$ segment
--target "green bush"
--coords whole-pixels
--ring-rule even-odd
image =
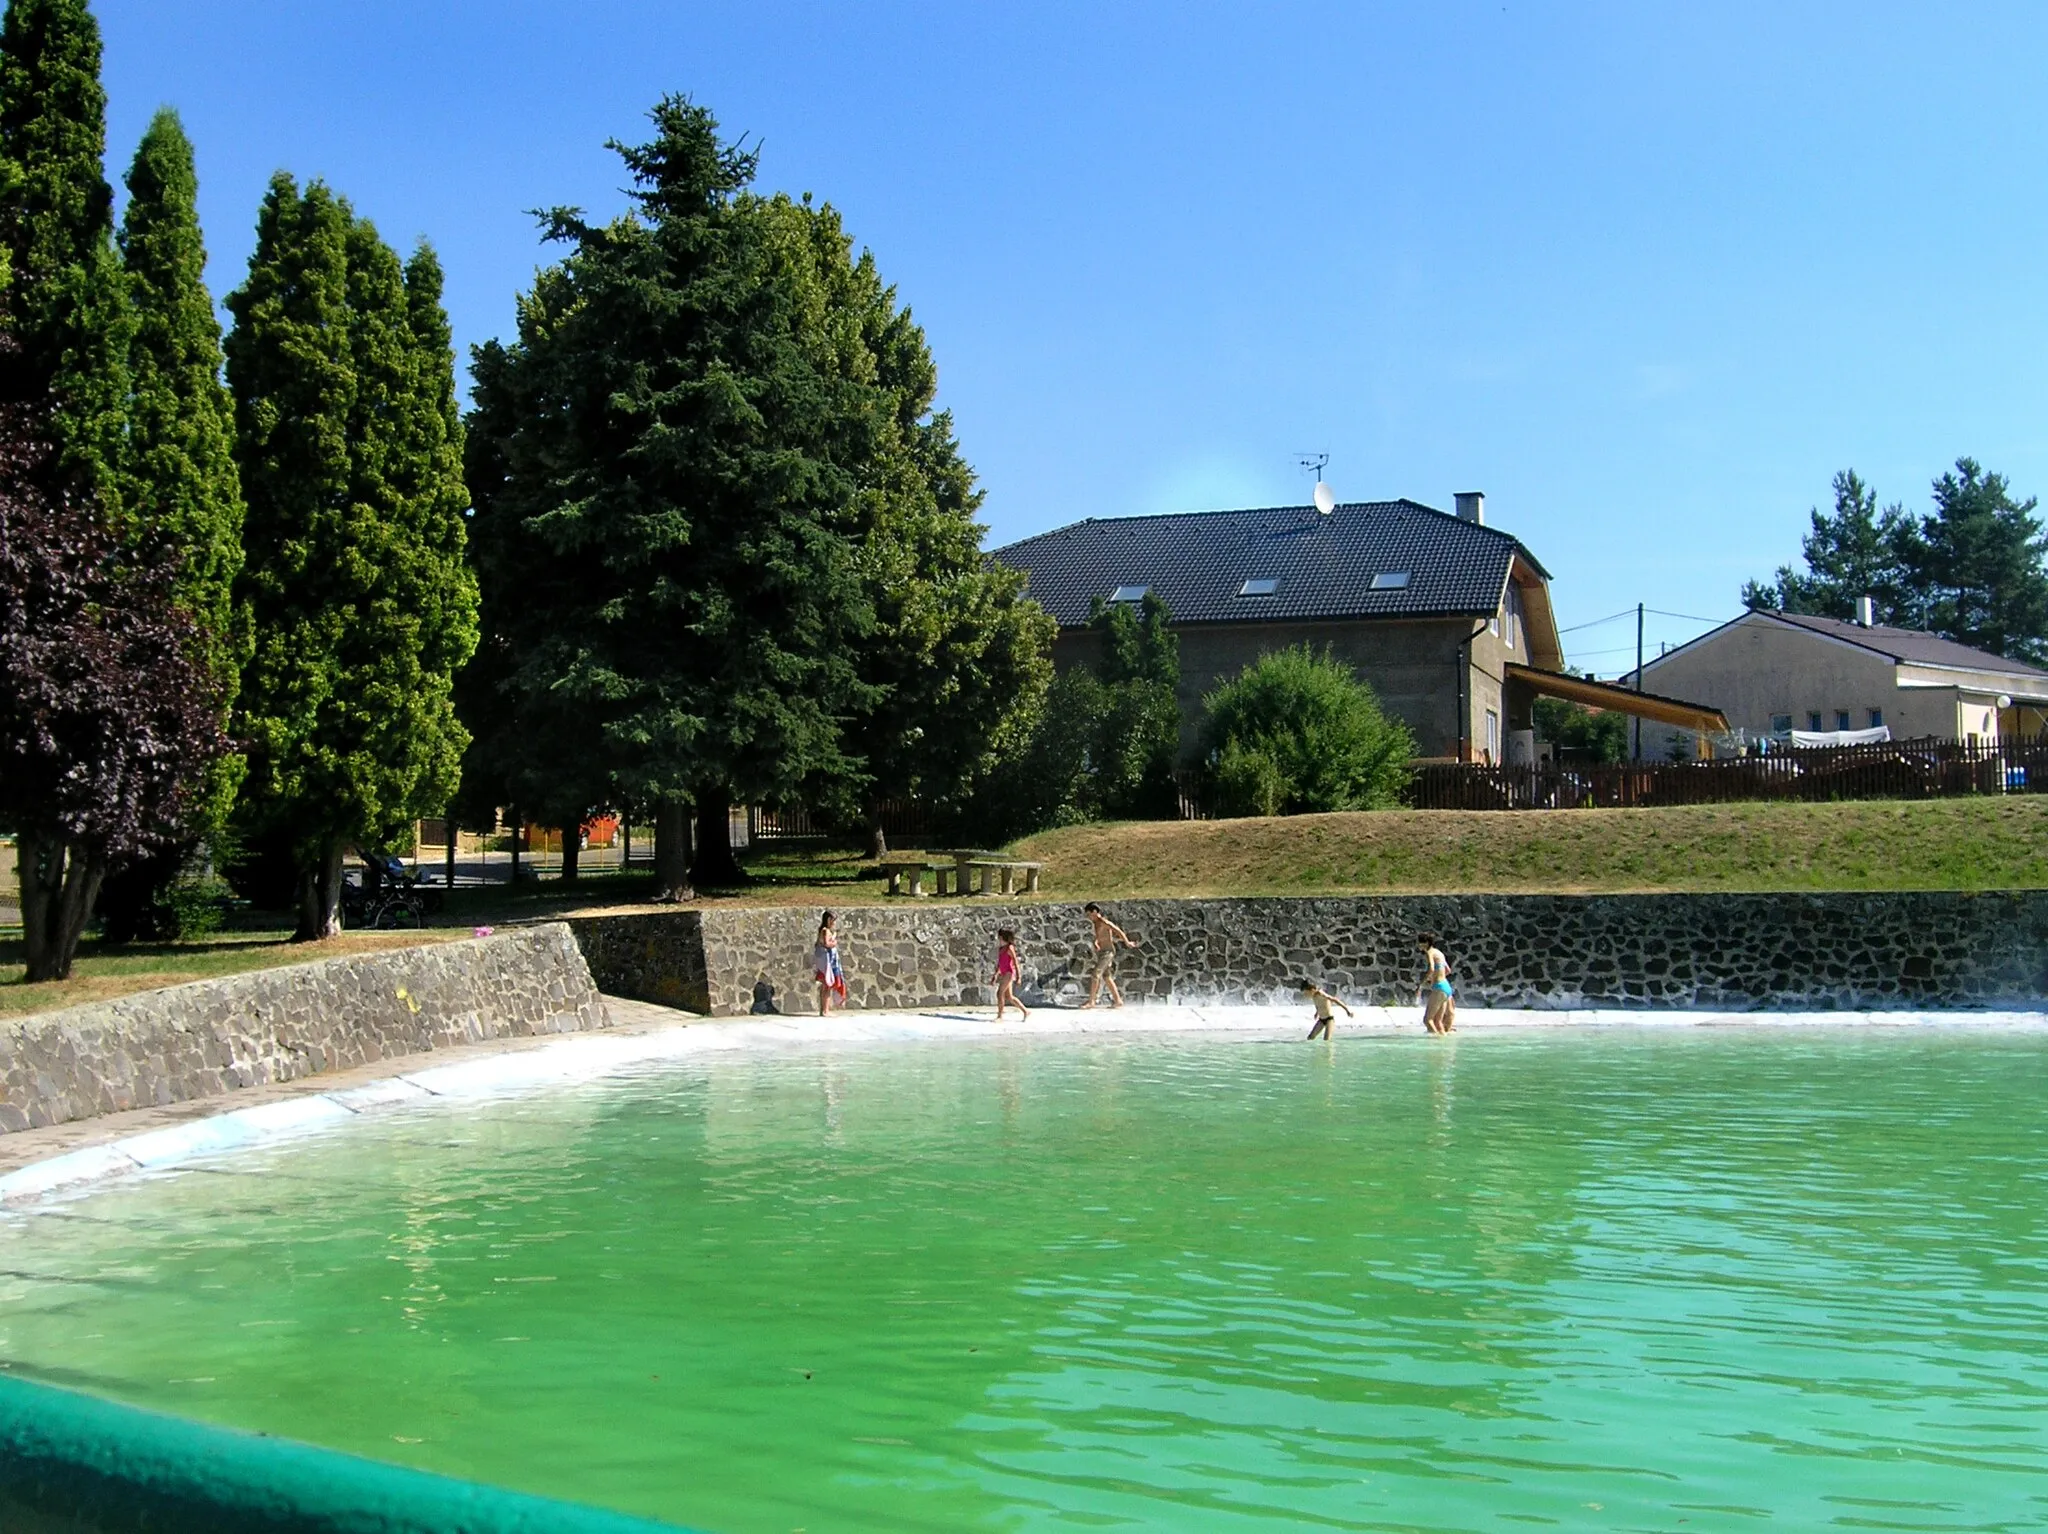
[[[1621,763],[1629,757],[1630,731],[1628,717],[1617,712],[1593,710],[1565,700],[1539,697],[1534,703],[1534,724],[1538,738],[1562,750],[1579,754],[1597,763]]]
[[[1210,810],[1226,817],[1384,808],[1396,805],[1409,780],[1415,740],[1405,724],[1384,714],[1370,688],[1345,664],[1303,646],[1266,654],[1206,697],[1203,741]]]

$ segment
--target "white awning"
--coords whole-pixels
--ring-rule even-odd
[[[1880,726],[1872,729],[1827,731],[1788,731],[1790,743],[1796,748],[1832,747],[1863,745],[1889,742],[1892,738],[1889,726]]]

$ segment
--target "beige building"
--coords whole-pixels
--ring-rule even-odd
[[[1723,711],[1731,725],[1752,739],[1790,736],[1790,732],[1837,732],[1887,728],[1894,739],[1933,737],[1981,741],[2038,736],[2048,724],[2048,672],[1919,631],[1757,609],[1644,665],[1645,689],[1704,700]],[[1646,731],[1645,754],[1665,755],[1673,739],[1670,731]]]
[[[1097,661],[1100,636],[1087,625],[1094,602],[1140,602],[1150,593],[1165,602],[1179,643],[1184,752],[1195,750],[1206,695],[1264,654],[1302,644],[1344,661],[1413,732],[1422,759],[1498,762],[1533,759],[1533,699],[1548,692],[1605,707],[1698,723],[1704,711],[1566,675],[1544,567],[1514,536],[1486,525],[1483,496],[1459,494],[1454,515],[1411,501],[1342,504],[1325,513],[1303,506],[1086,520],[996,550],[994,558],[1029,574],[1028,593],[1059,621],[1054,661],[1063,668]]]

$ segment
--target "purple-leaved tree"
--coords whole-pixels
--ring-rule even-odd
[[[208,763],[226,750],[215,680],[194,658],[200,653],[191,617],[173,601],[174,569],[125,556],[90,500],[70,490],[56,466],[44,400],[22,397],[19,350],[10,337],[0,336],[0,823],[16,832],[28,981],[66,979],[100,885],[109,870],[181,834]]]

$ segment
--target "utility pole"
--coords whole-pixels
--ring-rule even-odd
[[[1644,655],[1644,626],[1645,604],[1639,602],[1637,613],[1636,638],[1636,663],[1634,681],[1634,688],[1639,694],[1642,690]],[[1641,758],[1641,718],[1639,714],[1632,719],[1633,733],[1632,759],[1639,762]]]

